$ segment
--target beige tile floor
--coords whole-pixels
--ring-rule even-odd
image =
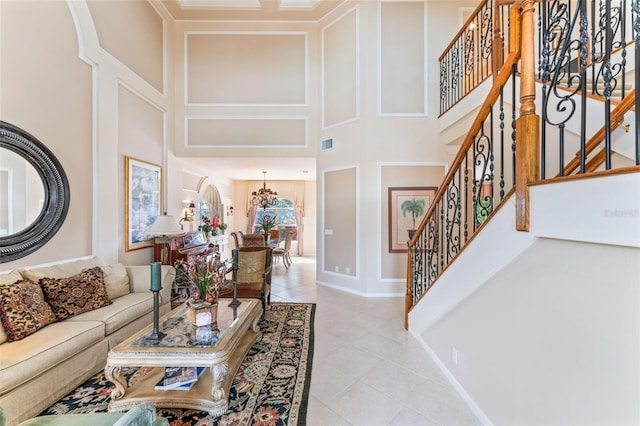
[[[275,264],[272,276],[272,301],[316,303],[314,355],[307,421],[308,426],[361,425],[366,426],[389,425],[407,426],[412,425],[477,425],[481,423],[449,383],[417,341],[403,328],[404,302],[402,298],[365,298],[316,284],[316,267],[315,258],[292,257],[294,264],[287,271],[281,262]]]

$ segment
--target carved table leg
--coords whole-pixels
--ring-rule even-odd
[[[212,378],[213,376],[211,395],[214,402],[226,400],[226,393],[222,386],[224,380],[228,372],[228,365],[225,361],[224,363],[218,364],[211,367]]]
[[[252,323],[251,328],[256,333],[260,331],[260,328],[258,324],[262,316],[262,309],[260,309],[260,315],[256,316]]]
[[[124,375],[122,368],[117,366],[114,366],[107,364],[105,368],[105,375],[108,380],[115,384],[116,388],[112,391],[110,396],[112,400],[116,400],[121,399],[124,395],[126,391],[127,385],[127,381]]]

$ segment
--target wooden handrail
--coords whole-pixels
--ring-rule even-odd
[[[520,58],[520,52],[518,48],[510,52],[498,74],[493,85],[478,112],[456,156],[451,164],[448,172],[438,190],[430,207],[408,245],[413,246],[436,207],[437,203],[442,197],[448,185],[454,177],[458,167],[462,164],[468,150],[472,146],[474,139],[474,135],[479,132],[485,120],[491,111],[491,107],[495,102],[500,94],[502,86],[506,83],[511,76],[513,68],[518,62]],[[513,44],[518,46],[519,42]]]
[[[634,108],[636,92],[634,87],[630,92],[611,112],[610,124],[612,133],[616,129],[623,123],[625,114]],[[592,152],[604,141],[605,135],[605,125],[589,139],[585,145],[585,156],[589,155]],[[569,175],[575,172],[580,167],[580,151],[578,151],[575,156],[564,168],[563,175]],[[597,163],[596,168],[603,163]],[[592,163],[590,167],[591,168],[594,163]]]
[[[414,245],[419,235],[424,229],[425,225],[435,208],[437,203],[442,197],[447,187],[457,172],[457,168],[462,164],[467,152],[471,147],[474,141],[474,135],[478,133],[491,110],[491,107],[495,102],[500,94],[501,88],[508,80],[511,76],[513,67],[518,61],[520,56],[519,51],[509,54],[495,81],[485,100],[479,110],[474,121],[449,169],[449,171],[443,180],[426,215],[424,217],[414,236],[409,243],[410,246]]]
[[[458,38],[462,36],[467,29],[468,25],[474,20],[479,13],[485,6],[489,0],[485,0],[479,4],[470,16],[465,22],[460,30],[454,36],[449,44],[443,51],[438,60],[439,62],[443,60],[449,50],[451,49],[458,39]]]
[[[463,142],[446,175],[437,191],[431,204],[412,238],[408,243],[406,295],[405,308],[405,327],[408,328],[408,317],[409,311],[413,305],[412,294],[413,287],[412,268],[412,258],[411,254],[412,248],[416,246],[420,237],[425,231],[427,224],[436,213],[438,206],[446,193],[448,186],[452,183],[459,168],[463,167],[468,151],[472,148],[475,137],[480,131],[492,110],[492,107],[500,97],[503,87],[513,75],[514,68],[520,59],[521,31],[521,17],[518,5],[512,5],[510,9],[512,29],[510,28],[512,39],[511,50],[504,61],[487,96],[480,107],[472,124]]]

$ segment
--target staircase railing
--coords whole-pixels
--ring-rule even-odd
[[[594,134],[585,144],[584,155],[586,161],[585,166],[585,173],[589,173],[598,169],[605,161],[605,149],[602,145],[605,139],[607,126],[604,126]],[[611,113],[609,128],[612,132],[624,124],[625,115],[634,108],[636,101],[636,92],[633,88],[621,103],[617,105]],[[583,155],[583,151],[578,151],[575,157],[566,164],[560,176],[567,176],[577,173],[580,169]]]
[[[494,82],[429,209],[408,246],[406,309],[406,326],[409,312],[464,249],[511,193],[515,192],[516,230],[529,231],[529,186],[545,178],[545,170],[550,158],[559,165],[559,175],[590,173],[603,166],[606,171],[616,168],[612,163],[612,132],[624,123],[625,115],[633,114],[634,135],[635,167],[623,167],[620,171],[640,171],[640,99],[625,88],[620,93],[621,102],[613,108],[611,102],[616,85],[626,86],[626,50],[632,51],[630,44],[621,42],[613,35],[625,33],[612,17],[619,12],[611,13],[618,5],[620,14],[633,14],[633,20],[634,86],[640,85],[640,0],[632,0],[630,9],[625,0],[521,0],[511,5],[508,21],[509,53],[498,73],[494,75]],[[588,58],[595,50],[589,46],[589,35],[595,32],[589,25],[589,15],[593,21],[595,6],[599,10],[597,25],[602,31],[602,54],[588,64]],[[586,93],[601,99],[602,108],[598,113],[588,112]],[[595,92],[587,86],[588,74],[599,76],[593,80],[604,87],[603,92]],[[541,90],[541,115],[536,114],[536,90]],[[579,154],[565,163],[564,152],[572,149]],[[519,85],[516,89],[516,66],[520,68]],[[548,144],[557,144],[555,152],[547,150]],[[617,48],[619,65],[611,57]],[[591,4],[591,16],[588,12],[587,4]],[[574,85],[567,90],[567,81]],[[560,24],[563,31],[554,30]],[[490,0],[481,4],[480,11]]]
[[[446,112],[493,74],[502,65],[503,51],[509,51],[510,38],[508,34],[504,34],[504,28],[509,28],[509,14],[501,11],[508,11],[508,6],[502,6],[500,0],[484,0],[473,12],[439,58],[440,78],[440,116]]]
[[[520,58],[519,48],[512,49],[494,80],[494,84],[475,119],[450,169],[438,190],[430,207],[409,245],[406,306],[408,311],[426,292],[445,269],[459,254],[487,220],[508,196],[515,184],[515,153],[516,103],[516,65]],[[512,19],[519,19],[519,13],[512,13]],[[513,47],[520,45],[514,42]]]
[[[637,0],[630,3],[625,0],[604,0],[552,1],[543,0],[538,4],[539,30],[539,55],[538,59],[539,77],[542,83],[541,104],[541,161],[540,178],[546,180],[549,169],[557,169],[550,174],[564,176],[566,167],[565,153],[578,151],[578,171],[575,166],[575,159],[571,163],[571,173],[585,173],[592,169],[588,155],[598,145],[592,137],[588,144],[587,137],[598,127],[603,127],[597,136],[604,144],[604,170],[613,170],[611,144],[614,131],[620,120],[612,120],[613,113],[614,101],[623,100],[625,113],[633,106],[624,102],[629,90],[626,72],[630,69],[635,70],[635,86],[639,83],[640,53],[637,39],[633,46],[627,40],[630,24],[634,22],[636,38],[638,33],[640,7]],[[597,95],[602,101],[602,109],[595,113],[587,108],[587,98],[586,94]],[[635,48],[635,68],[629,68],[626,55]],[[636,164],[640,164],[640,160],[636,153]]]

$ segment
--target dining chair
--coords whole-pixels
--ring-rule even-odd
[[[276,242],[279,241],[281,232],[280,231],[279,229],[270,229],[269,231],[269,235],[272,242]]]
[[[243,246],[243,233],[240,231],[234,231],[230,233],[233,238],[235,243],[235,248],[239,248]]]
[[[239,247],[256,246],[265,246],[265,234],[244,234],[242,237],[243,242],[241,246]]]
[[[272,249],[267,246],[257,246],[249,247],[245,246],[238,249],[232,250],[232,258],[237,259],[237,266],[232,269],[232,280],[225,283],[221,288],[220,297],[227,298],[234,298],[234,285],[236,288],[236,292],[235,296],[238,298],[256,298],[262,300],[263,310],[263,314],[270,302],[271,275],[272,257]]]
[[[294,235],[293,231],[286,234],[285,240],[284,247],[277,247],[273,249],[274,264],[281,257],[286,270],[292,263],[290,256],[290,251],[292,242]]]

